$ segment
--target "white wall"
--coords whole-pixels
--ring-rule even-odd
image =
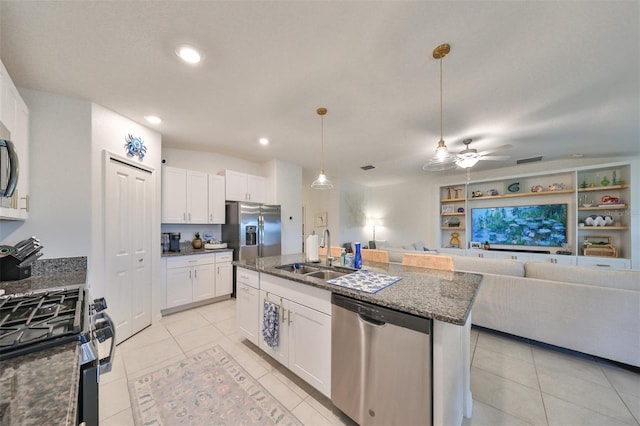
[[[69,98],[45,92],[25,89],[19,89],[20,93],[28,107],[30,112],[30,156],[29,160],[30,196],[30,206],[29,219],[23,222],[17,221],[0,221],[0,244],[12,245],[25,238],[35,236],[39,238],[43,246],[43,259],[65,257],[88,256],[91,251],[91,221],[92,217],[90,195],[92,191],[91,182],[91,103],[83,100]]]
[[[303,221],[302,212],[302,168],[297,165],[282,161],[276,160],[271,162],[270,161],[272,188],[273,197],[276,203],[281,205],[282,234],[281,249],[282,254],[290,254],[302,252],[302,225]]]

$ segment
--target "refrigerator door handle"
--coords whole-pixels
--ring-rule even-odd
[[[258,248],[258,255],[259,257],[263,257],[264,253],[263,252],[264,230],[264,219],[263,215],[260,214],[258,217],[258,231],[257,236],[258,242],[257,240]]]

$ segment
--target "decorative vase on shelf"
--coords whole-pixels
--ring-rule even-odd
[[[197,232],[194,234],[194,238],[192,241],[192,245],[194,249],[201,249],[202,247],[202,239],[201,241],[199,232]]]
[[[354,267],[356,269],[361,269],[362,267],[361,245],[361,243],[357,242],[353,244],[355,245],[355,250]]]
[[[600,182],[602,186],[607,186],[609,185],[609,181],[606,176],[600,181],[602,182]]]

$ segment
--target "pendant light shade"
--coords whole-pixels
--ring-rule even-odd
[[[324,166],[323,129],[323,119],[327,112],[327,108],[318,108],[317,113],[321,119],[321,164],[320,173],[317,179],[311,184],[311,188],[324,190],[325,189],[332,189],[333,185],[331,181],[327,178],[324,170]]]
[[[450,46],[447,44],[443,44],[436,47],[433,52],[433,57],[440,60],[440,139],[433,158],[423,166],[423,170],[432,171],[438,171],[450,169],[456,167],[457,156],[450,153],[447,148],[443,136],[443,69],[442,60],[450,51]]]

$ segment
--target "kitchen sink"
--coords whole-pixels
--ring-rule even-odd
[[[318,278],[325,280],[336,278],[354,272],[354,271],[349,268],[341,267],[332,267],[311,265],[302,263],[294,263],[276,266],[276,269],[281,269],[293,273],[309,277]]]
[[[276,266],[277,269],[281,269],[290,272],[303,275],[314,272],[323,271],[320,267],[305,265],[306,264],[285,264],[287,265]]]
[[[318,271],[306,273],[305,276],[309,277],[320,278],[326,280],[328,280],[342,276],[347,274],[347,272],[343,272],[332,270],[318,270]]]

